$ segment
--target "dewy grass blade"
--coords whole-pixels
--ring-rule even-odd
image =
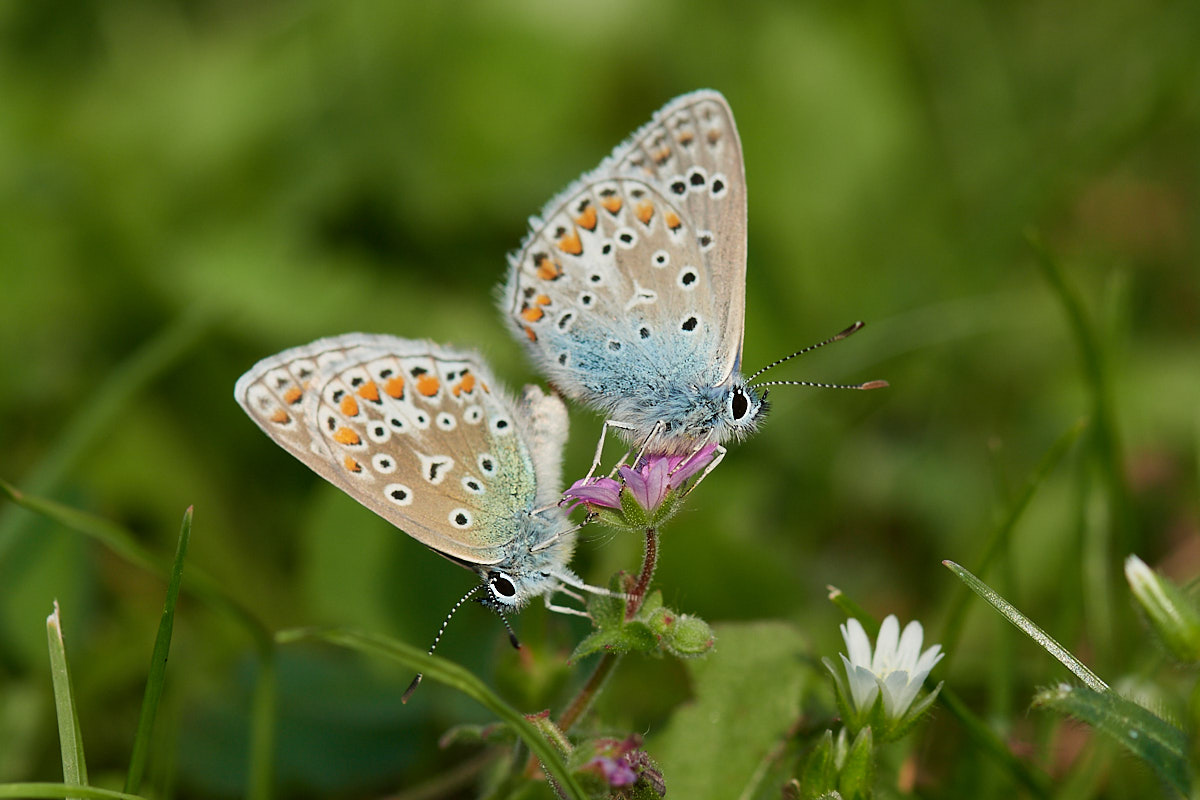
[[[378,635],[343,629],[293,629],[279,632],[276,636],[277,642],[286,643],[309,639],[316,639],[371,655],[389,658],[467,695],[494,713],[514,730],[566,795],[573,800],[584,800],[587,796],[567,767],[556,749],[528,722],[523,714],[506,704],[473,674],[461,666],[401,642]]]
[[[74,702],[73,691],[61,628],[58,604],[55,600],[53,612],[47,617],[49,653],[65,784],[83,786],[87,784],[87,772],[79,719]]]
[[[193,508],[189,507],[184,514],[174,561],[168,583],[165,602],[152,654],[138,726],[134,739],[132,754],[125,784],[125,792],[137,794],[143,778],[155,719],[164,684],[166,668],[173,628],[174,613],[181,585],[183,566],[189,542],[193,516]]]
[[[1043,706],[1079,719],[1112,738],[1153,768],[1168,782],[1184,796],[1188,795],[1190,783],[1186,756],[1187,738],[1184,732],[1166,722],[1143,707],[1112,692],[1100,693],[1087,688],[1065,684],[1038,692],[1034,700],[1034,706]]]
[[[952,561],[941,562],[953,572],[970,588],[990,604],[1015,626],[1021,630],[1072,672],[1089,687],[1098,692],[1108,692],[1108,685],[1052,637],[1025,616],[996,592],[963,567]]]

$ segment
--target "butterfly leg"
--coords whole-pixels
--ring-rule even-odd
[[[728,451],[725,447],[718,445],[714,452],[714,458],[705,468],[688,488],[683,496],[685,497],[693,491],[723,459]]]
[[[548,593],[544,597],[545,606],[548,610],[566,615],[577,616],[583,617],[588,619],[592,619],[591,615],[585,611],[576,609],[566,606],[558,605],[552,602]],[[562,587],[559,587],[558,591],[562,591]]]
[[[592,465],[584,480],[585,482],[591,479],[594,475],[601,462],[604,444],[610,427],[623,430],[632,430],[632,426],[618,421],[609,419],[603,423],[601,436],[598,442]]]

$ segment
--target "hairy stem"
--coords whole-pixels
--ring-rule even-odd
[[[631,621],[640,609],[647,592],[657,564],[658,548],[658,535],[655,527],[646,528],[644,557],[641,572],[635,585],[628,595],[625,616],[626,621]]]

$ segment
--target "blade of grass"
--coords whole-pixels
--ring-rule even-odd
[[[73,786],[62,784],[36,782],[34,783],[14,783],[0,784],[0,798],[81,798],[85,800],[146,800],[142,796],[93,787]]]
[[[89,395],[89,400],[64,428],[47,454],[22,482],[31,493],[45,495],[53,492],[63,477],[89,448],[105,435],[114,430],[113,421],[138,393],[174,364],[203,338],[214,322],[213,313],[199,310],[180,317],[154,336],[112,371],[107,379]],[[0,514],[0,563],[22,533],[29,519],[13,509],[4,509]]]
[[[54,693],[63,768],[64,784],[85,786],[88,782],[85,756],[78,713],[74,701],[74,696],[61,628],[58,603],[56,599],[52,613],[47,618],[47,627],[51,673]]]
[[[309,639],[323,641],[367,654],[391,659],[467,695],[496,715],[512,728],[541,762],[548,775],[554,778],[566,796],[575,800],[582,800],[587,796],[565,765],[556,749],[526,720],[525,716],[505,703],[471,672],[456,664],[396,640],[370,633],[339,629],[292,629],[279,632],[275,637],[281,644]]]
[[[275,644],[271,632],[247,609],[229,596],[215,579],[194,565],[190,571],[188,592],[210,607],[229,616],[248,633],[255,645],[259,671],[255,689],[255,700],[251,734],[252,747],[249,796],[258,800],[269,797],[272,777],[274,730],[273,698],[275,690],[274,654]],[[130,532],[109,521],[52,501],[27,495],[0,479],[0,491],[19,505],[40,514],[66,527],[96,540],[130,563],[169,581],[168,572],[151,553],[139,544]]]
[[[1107,518],[1094,513],[1089,515],[1097,524],[1088,525],[1091,531],[1084,555],[1089,631],[1100,661],[1106,662],[1113,649],[1112,632],[1117,629],[1114,618],[1116,613],[1111,602],[1120,568],[1112,553],[1139,552],[1141,541],[1134,528],[1124,473],[1122,448],[1117,426],[1105,352],[1078,292],[1068,282],[1061,266],[1036,231],[1026,231],[1026,238],[1035,255],[1038,265],[1062,307],[1079,351],[1085,380],[1090,396],[1095,425],[1090,439],[1104,484]]]
[[[145,691],[124,790],[134,795],[139,791],[144,774],[152,733],[165,678],[165,674],[173,628],[174,613],[181,585],[183,566],[189,542],[194,508],[189,506],[184,515],[174,561],[169,578],[164,606],[152,654]]]
[[[1017,495],[1010,504],[1004,518],[988,537],[976,565],[976,572],[980,575],[986,575],[997,554],[1009,540],[1016,526],[1039,488],[1087,427],[1087,420],[1080,420],[1055,440],[1043,455],[1026,479]],[[950,602],[950,610],[941,639],[949,662],[958,651],[957,646],[960,640],[970,596],[965,587],[960,587],[956,595]]]
[[[1026,634],[1091,688],[1098,692],[1107,692],[1109,688],[1106,683],[1053,638],[988,586],[967,570],[954,562],[949,560],[941,562],[977,594],[990,604],[1015,626]]]

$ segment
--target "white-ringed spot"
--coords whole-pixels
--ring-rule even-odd
[[[703,230],[698,232],[697,237],[697,241],[702,252],[706,252],[712,248],[715,240],[714,234],[711,231]]]
[[[475,495],[482,495],[486,493],[486,488],[481,480],[471,475],[463,476],[461,483],[464,489],[469,493]]]
[[[499,416],[490,420],[490,428],[493,434],[500,436],[508,435],[512,431],[513,427],[511,420],[503,416]]]
[[[686,333],[693,333],[699,326],[699,318],[695,315],[690,315],[682,320],[680,326],[680,330]]]
[[[670,254],[665,249],[659,249],[651,256],[651,263],[653,267],[662,268],[668,265],[670,261]]]
[[[687,177],[688,184],[691,191],[703,191],[707,183],[707,173],[702,167],[696,166],[689,173]]]
[[[472,405],[467,408],[464,413],[464,418],[467,423],[472,425],[477,424],[483,419],[483,412],[480,406],[476,405]]]
[[[413,498],[413,494],[411,489],[403,484],[395,483],[387,485],[384,489],[384,494],[387,499],[396,505],[401,506],[406,506],[411,505]]]
[[[470,511],[464,508],[455,508],[448,515],[448,519],[451,525],[459,529],[467,529],[471,527],[473,523],[473,516]]]
[[[401,434],[408,432],[409,424],[407,420],[401,414],[393,414],[388,418],[388,423],[392,429]]]
[[[615,237],[618,247],[628,250],[637,245],[638,238],[637,233],[632,229],[628,227],[621,227],[616,232]]]
[[[720,199],[726,195],[728,191],[728,181],[723,173],[717,173],[713,175],[709,185],[711,196],[715,199]]]
[[[375,471],[381,474],[392,474],[396,469],[396,461],[392,456],[384,453],[377,453],[372,458],[372,466]]]
[[[596,300],[595,295],[590,292],[585,291],[580,293],[577,299],[577,304],[584,308],[592,308]]]
[[[380,420],[373,420],[366,425],[366,431],[369,438],[374,442],[379,443],[383,443],[389,440],[391,436],[391,432],[385,424]]]
[[[457,426],[457,421],[454,416],[446,412],[439,412],[436,418],[436,423],[438,428],[443,431],[453,431]]]
[[[485,475],[492,476],[496,474],[497,470],[496,462],[493,456],[489,453],[482,453],[477,458],[477,463],[480,469]]]

